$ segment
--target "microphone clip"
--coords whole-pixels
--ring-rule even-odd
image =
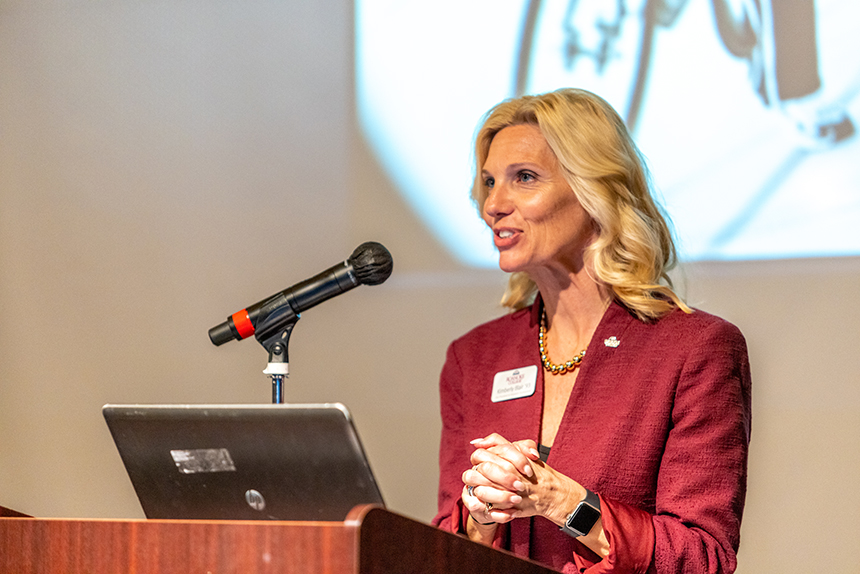
[[[300,314],[295,313],[289,304],[276,304],[260,310],[255,337],[268,353],[268,364],[263,373],[269,376],[272,382],[272,403],[279,404],[284,404],[284,393],[283,386],[285,379],[289,377],[288,350],[289,339],[295,325],[300,318]]]

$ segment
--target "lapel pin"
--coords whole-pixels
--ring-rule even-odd
[[[604,344],[606,347],[615,348],[619,346],[620,342],[615,336],[611,336],[610,338],[606,339],[605,338]]]

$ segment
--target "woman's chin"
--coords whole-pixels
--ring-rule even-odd
[[[513,273],[525,270],[522,262],[517,260],[513,258],[507,257],[503,254],[501,254],[499,260],[499,268],[503,271],[507,273]]]

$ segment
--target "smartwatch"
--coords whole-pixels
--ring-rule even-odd
[[[601,515],[599,497],[593,492],[586,489],[586,496],[567,517],[560,530],[573,537],[578,537],[587,535],[590,531]]]

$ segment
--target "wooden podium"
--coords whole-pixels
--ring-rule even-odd
[[[498,551],[374,506],[358,506],[344,522],[284,522],[248,521],[37,519],[0,507],[0,574],[228,574],[232,573],[313,574],[345,573],[372,574],[550,574],[552,570],[504,551]]]

